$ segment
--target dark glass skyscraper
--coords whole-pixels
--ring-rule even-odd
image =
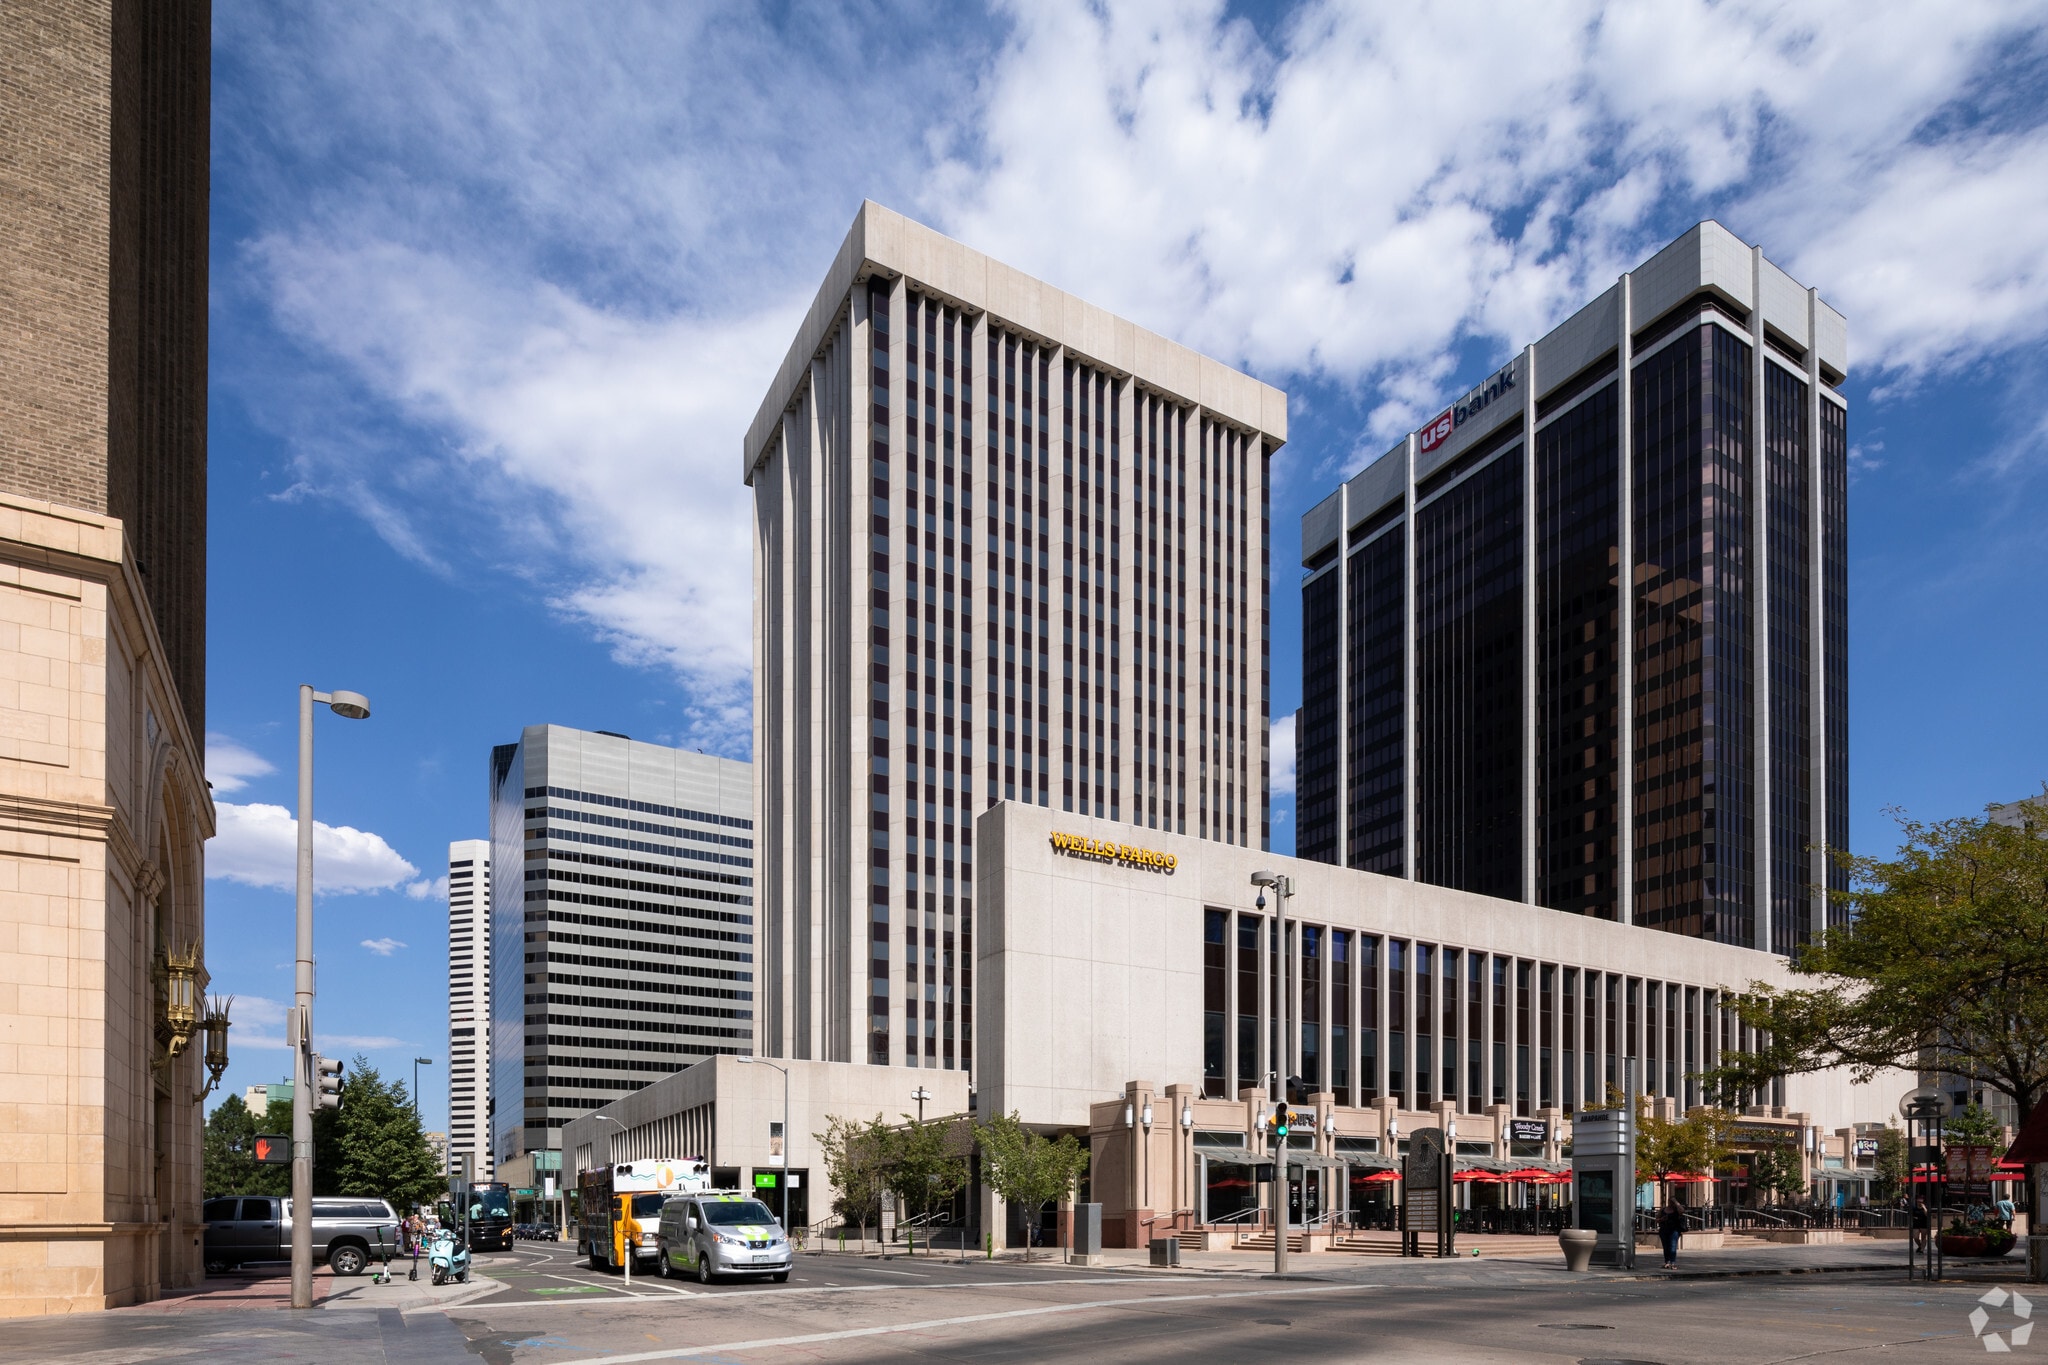
[[[1716,222],[1689,231],[1371,465],[1303,517],[1304,699],[1297,730],[1300,856],[1786,954],[1830,921],[1825,887],[1841,885],[1825,851],[1847,845],[1845,322],[1842,316]]]

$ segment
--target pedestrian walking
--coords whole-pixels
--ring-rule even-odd
[[[1676,1270],[1676,1259],[1681,1238],[1685,1229],[1685,1218],[1683,1207],[1675,1201],[1667,1200],[1658,1222],[1658,1227],[1663,1253],[1663,1269]]]
[[[1925,1251],[1928,1246],[1930,1222],[1928,1209],[1924,1199],[1916,1196],[1913,1201],[1911,1214],[1912,1244],[1915,1251]]]

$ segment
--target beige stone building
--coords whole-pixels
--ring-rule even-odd
[[[201,766],[204,727],[207,209],[210,6],[190,0],[147,6],[92,0],[21,0],[0,15],[0,328],[0,1314],[59,1312],[134,1303],[199,1281],[204,988],[203,847],[214,817]]]

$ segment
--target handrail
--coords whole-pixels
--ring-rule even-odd
[[[1236,1213],[1210,1219],[1207,1226],[1225,1226],[1249,1219],[1261,1218],[1265,1211],[1262,1207],[1254,1205],[1240,1210]]]

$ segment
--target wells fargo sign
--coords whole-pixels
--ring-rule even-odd
[[[1146,868],[1171,873],[1177,866],[1177,856],[1154,850],[1055,832],[1050,835],[1050,843],[1054,850],[1067,855]]]

